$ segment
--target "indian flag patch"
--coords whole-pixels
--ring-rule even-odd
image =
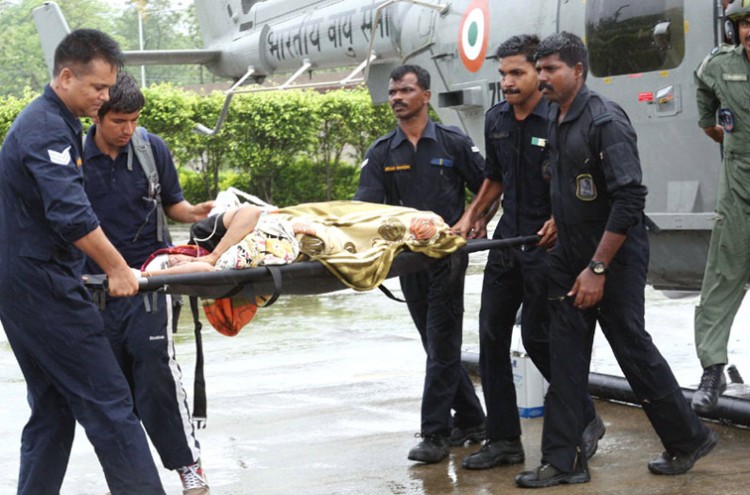
[[[459,51],[461,59],[467,69],[472,72],[477,72],[484,63],[488,44],[489,34],[489,11],[488,0],[474,0],[469,6],[464,14],[460,25],[459,34]]]

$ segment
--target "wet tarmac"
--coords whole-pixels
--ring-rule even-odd
[[[514,487],[513,478],[520,470],[538,466],[542,419],[523,420],[526,466],[501,467],[485,471],[467,471],[460,467],[462,458],[478,447],[453,448],[449,459],[436,465],[420,465],[407,460],[407,451],[416,444],[425,355],[405,308],[376,292],[362,293],[347,291],[318,297],[298,296],[281,298],[273,307],[259,310],[255,320],[235,338],[223,337],[209,328],[204,329],[209,426],[197,432],[203,448],[203,461],[214,495],[443,495],[454,494],[473,495],[530,493]],[[672,477],[651,475],[645,464],[663,450],[640,409],[625,405],[596,401],[608,431],[590,465],[592,481],[587,484],[546,489],[543,493],[642,495],[725,495],[750,493],[750,430],[709,423],[719,433],[719,446],[688,474]],[[685,387],[698,380],[700,373],[692,346],[692,310],[696,298],[670,299],[650,291],[647,319],[657,342]],[[0,338],[0,460],[5,471],[0,481],[0,494],[15,493],[21,430],[28,416],[23,379],[4,336]],[[79,427],[62,495],[103,495],[108,489],[93,451]],[[477,350],[476,320],[481,274],[475,267],[467,279],[465,349]],[[183,317],[183,330],[174,339],[187,384],[191,384],[195,350],[187,319]],[[740,327],[732,337],[732,359],[743,372],[742,362],[750,366],[746,333]],[[605,344],[597,337],[593,369],[602,373],[618,372]],[[176,474],[161,468],[162,479],[169,495],[182,493]],[[743,308],[737,326],[749,320]]]

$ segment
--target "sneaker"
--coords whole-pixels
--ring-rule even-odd
[[[708,454],[715,446],[718,440],[717,434],[713,431],[709,431],[709,433],[701,444],[694,450],[690,452],[680,452],[673,454],[666,452],[662,453],[661,456],[649,462],[648,467],[651,472],[655,474],[675,475],[684,473],[691,469],[698,459]]]
[[[456,427],[453,428],[448,439],[449,446],[456,447],[464,446],[467,442],[470,444],[477,444],[482,442],[486,435],[485,423],[480,423],[482,424],[473,427],[464,429]]]
[[[179,468],[177,470],[183,485],[183,495],[210,495],[210,492],[204,472],[199,462],[191,465]]]
[[[465,457],[462,462],[462,466],[467,469],[487,469],[501,465],[510,465],[524,462],[525,456],[522,444],[520,439],[510,440],[486,441],[479,451]]]
[[[410,460],[426,463],[437,463],[448,457],[449,451],[447,437],[439,434],[429,434],[427,435],[420,435],[423,439],[420,443],[409,451],[408,458]]]
[[[597,414],[594,418],[585,428],[582,436],[583,440],[583,447],[587,459],[590,459],[597,452],[598,446],[598,442],[604,435],[606,431],[606,428],[600,416]]]
[[[564,484],[576,484],[590,482],[590,475],[585,461],[581,462],[581,458],[579,457],[573,472],[564,472],[559,470],[549,463],[544,463],[535,470],[522,472],[515,477],[515,481],[518,486],[525,488],[544,488]]]
[[[726,379],[723,372],[724,368],[724,364],[715,364],[704,369],[699,388],[694,394],[692,400],[692,409],[700,414],[708,414],[718,401],[718,397],[726,390]]]

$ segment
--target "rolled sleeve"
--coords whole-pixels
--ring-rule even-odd
[[[697,79],[696,99],[699,117],[698,125],[702,128],[712,127],[716,125],[716,113],[720,105],[719,101],[714,91],[699,79]]]
[[[469,190],[476,194],[479,190],[485,178],[485,161],[479,150],[468,137],[464,148],[465,158],[462,165],[463,175]]]
[[[642,172],[637,148],[636,133],[623,115],[601,126],[600,139],[602,154],[602,169],[612,202],[610,214],[607,221],[606,230],[625,235],[629,229],[641,222],[647,193],[647,189],[642,183]]]

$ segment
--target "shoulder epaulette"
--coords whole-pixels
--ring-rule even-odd
[[[508,111],[510,106],[510,104],[504,99],[489,108],[485,113],[485,115],[489,115],[490,113],[497,112],[501,112]]]
[[[612,121],[614,119],[613,118],[612,114],[608,111],[605,112],[600,114],[594,117],[592,123],[593,126],[597,127],[601,125]]]
[[[443,124],[441,123],[435,123],[435,126],[441,129],[461,136],[462,137],[466,137],[466,134],[459,128],[455,126]]]
[[[395,129],[375,140],[371,146],[373,148],[374,148],[384,142],[389,140],[395,135],[396,131]]]
[[[710,52],[708,56],[711,57],[721,54],[728,53],[734,51],[735,47],[730,44],[723,43],[723,44],[717,46],[713,48]]]
[[[709,61],[718,56],[722,56],[734,52],[735,46],[728,44],[722,44],[713,48],[710,52],[702,61],[696,70],[696,75],[701,78],[705,68]]]

